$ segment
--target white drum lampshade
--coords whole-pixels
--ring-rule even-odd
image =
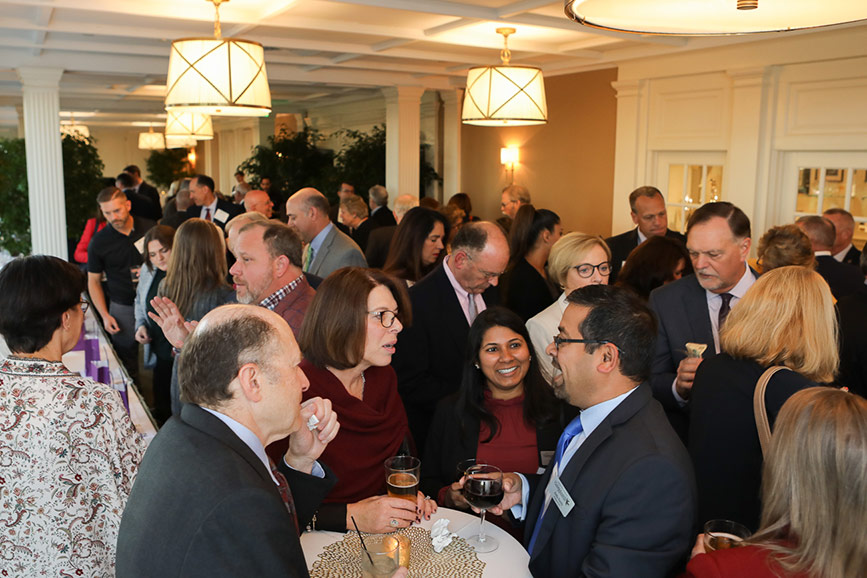
[[[189,136],[176,136],[166,135],[166,148],[171,149],[196,147],[198,141],[194,138]]]
[[[150,127],[148,132],[139,133],[138,148],[144,150],[160,150],[165,149],[165,139],[163,133],[154,133],[152,127]]]
[[[210,115],[183,110],[170,110],[167,115],[165,131],[166,137],[187,137],[194,140],[209,140],[213,139],[213,127]]]

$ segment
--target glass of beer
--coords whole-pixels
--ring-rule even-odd
[[[704,540],[705,550],[708,552],[733,548],[742,546],[744,540],[750,537],[751,533],[748,529],[739,523],[728,520],[720,519],[708,521],[704,526]]]
[[[387,578],[392,576],[399,567],[399,542],[392,536],[371,534],[365,538],[361,551],[361,565],[363,578]]]
[[[386,459],[385,463],[387,490],[389,497],[405,499],[410,501],[416,504],[419,482],[420,462],[417,458],[410,456],[396,456]]]

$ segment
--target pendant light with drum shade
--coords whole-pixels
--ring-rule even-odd
[[[144,150],[161,150],[165,149],[165,138],[163,133],[157,133],[153,132],[153,126],[151,125],[148,132],[139,133],[138,148]]]
[[[867,2],[862,0],[650,0],[565,0],[565,14],[581,25],[605,30],[650,35],[679,35],[690,36],[713,35],[737,35],[770,32],[783,32],[823,27],[867,20]]]
[[[165,133],[167,137],[187,137],[194,140],[210,140],[214,138],[212,122],[210,115],[184,110],[178,110],[174,109],[168,111],[166,121]]]
[[[547,108],[543,78],[541,69],[529,66],[510,65],[511,53],[508,47],[508,36],[515,32],[515,28],[498,28],[497,33],[504,36],[504,47],[500,55],[502,61],[501,65],[473,67],[468,71],[467,84],[462,111],[462,122],[466,124],[485,126],[516,126],[545,124],[547,120]]]
[[[216,12],[213,38],[188,38],[175,40],[172,44],[169,63],[165,107],[167,111],[178,110],[224,116],[268,116],[271,111],[271,99],[264,59],[264,50],[262,44],[242,39],[222,37],[219,16],[219,5],[230,0],[206,0],[214,4]]]

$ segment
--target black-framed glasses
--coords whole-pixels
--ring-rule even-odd
[[[585,263],[572,267],[577,270],[579,276],[583,278],[588,278],[592,276],[595,270],[599,271],[600,275],[608,277],[611,272],[611,267],[610,263],[606,261],[595,265]]]
[[[393,326],[398,314],[396,312],[388,310],[382,310],[380,311],[369,312],[369,314],[378,319],[381,324],[384,328],[390,328]]]
[[[87,300],[81,299],[80,301],[80,305],[82,312],[86,312],[89,306],[89,302]]]
[[[557,351],[559,352],[561,345],[565,343],[603,344],[611,344],[623,355],[625,352],[612,341],[608,340],[580,339],[575,339],[563,338],[559,333],[553,337],[553,342]]]

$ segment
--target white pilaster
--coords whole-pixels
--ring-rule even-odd
[[[612,234],[616,234],[635,226],[631,223],[628,196],[630,192],[639,186],[652,183],[645,182],[647,126],[646,103],[646,81],[641,80],[613,81],[612,86],[617,92],[617,109],[614,190],[612,213]]]
[[[16,71],[22,84],[24,125],[32,247],[32,253],[51,255],[67,260],[68,256],[66,233],[65,201],[59,111],[59,81],[63,73],[63,69],[22,67]]]
[[[386,100],[386,187],[391,198],[404,194],[419,195],[420,105],[420,101],[425,88],[410,86],[398,86],[382,89]]]
[[[462,190],[461,177],[461,111],[463,90],[459,89],[439,91],[444,104],[443,115],[443,201],[448,203],[448,199]]]

